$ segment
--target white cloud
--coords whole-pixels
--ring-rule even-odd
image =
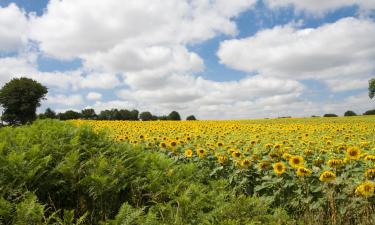
[[[86,99],[90,100],[94,100],[97,101],[101,99],[102,98],[102,94],[97,92],[89,92],[86,97]]]
[[[371,0],[266,0],[266,3],[272,8],[276,8],[293,6],[298,11],[306,11],[313,14],[322,15],[323,13],[344,7],[351,6],[358,6],[362,10],[366,11],[375,9],[375,1]]]
[[[17,50],[23,46],[27,41],[27,36],[28,22],[26,17],[25,12],[22,11],[13,3],[5,7],[0,7],[0,51],[13,51]]]
[[[84,101],[81,95],[77,94],[70,95],[66,96],[66,95],[59,94],[57,95],[47,95],[45,102],[48,104],[56,104],[66,106],[78,106],[83,104],[84,102]]]
[[[327,81],[330,87],[335,90],[347,90],[351,87],[356,88],[364,86],[363,81],[371,76],[375,70],[375,24],[373,21],[350,18],[344,18],[334,23],[324,25],[314,29],[297,29],[289,25],[285,26],[280,26],[270,29],[262,30],[255,35],[244,39],[238,39],[228,40],[221,43],[218,54],[221,63],[238,70],[250,72],[256,71],[260,74],[293,79],[314,79]],[[356,80],[356,84],[347,85],[336,88],[334,86],[334,81],[347,80]]]

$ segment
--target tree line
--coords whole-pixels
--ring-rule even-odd
[[[39,114],[37,118],[44,119],[48,118],[52,119],[69,120],[76,119],[99,120],[125,120],[136,121],[140,120],[145,121],[168,120],[176,121],[181,120],[181,116],[177,111],[173,111],[167,115],[157,116],[148,111],[142,112],[137,111],[139,110],[116,109],[104,110],[97,114],[94,109],[90,108],[81,110],[81,113],[73,110],[68,110],[64,112],[57,113],[51,109],[47,108],[44,113]],[[186,120],[196,120],[195,115],[191,115],[186,118]]]

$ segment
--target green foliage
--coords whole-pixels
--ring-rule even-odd
[[[357,114],[353,111],[349,111],[351,110],[347,111],[344,113],[344,116],[357,116]]]
[[[168,120],[181,120],[180,114],[178,112],[174,111],[172,111],[168,116]]]
[[[42,85],[36,81],[28,78],[14,78],[9,82],[4,85],[0,90],[0,105],[5,109],[1,118],[6,122],[12,125],[25,124],[33,121],[36,117],[36,108],[40,106],[40,101],[44,98],[47,93],[47,88]]]
[[[53,109],[47,108],[44,113],[40,114],[38,118],[43,119],[53,119],[57,118],[57,117],[56,113],[52,110]]]
[[[81,224],[259,224],[285,224],[288,219],[284,210],[271,210],[269,200],[261,197],[252,197],[236,193],[226,179],[212,179],[208,168],[200,167],[198,163],[177,161],[163,153],[110,140],[105,133],[95,133],[89,126],[77,128],[67,122],[51,120],[40,120],[31,125],[14,128],[8,127],[0,129],[0,224],[62,224],[66,225]]]
[[[78,112],[71,110],[69,110],[63,113],[60,113],[56,116],[61,120],[68,120],[79,119],[81,116],[82,115]]]
[[[375,94],[375,78],[374,78],[370,80],[369,81],[369,89],[368,87],[369,92],[369,96],[371,99],[374,98]]]
[[[187,117],[186,120],[196,120],[196,119],[194,115],[191,115]]]
[[[323,118],[324,117],[338,117],[338,115],[331,113],[327,114],[324,114]]]
[[[369,110],[362,114],[365,115],[375,115],[375,109],[371,109],[373,110]]]
[[[139,118],[143,121],[148,121],[153,120],[154,117],[153,116],[150,112],[142,112],[141,114],[140,112]]]
[[[81,112],[81,118],[84,119],[96,119],[97,117],[97,116],[94,109],[83,109]]]

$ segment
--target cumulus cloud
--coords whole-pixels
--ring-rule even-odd
[[[318,15],[321,15],[326,12],[345,7],[352,6],[358,6],[362,10],[366,11],[375,9],[375,1],[371,0],[314,0],[265,0],[266,4],[267,4],[272,8],[276,8],[293,6],[297,11],[304,11]]]
[[[46,98],[45,102],[48,104],[56,104],[66,106],[78,106],[83,104],[84,102],[84,101],[81,95],[78,94],[68,95],[69,96],[60,94],[58,95],[48,95]]]
[[[375,23],[369,20],[352,18],[345,18],[331,24],[327,24],[317,28],[298,29],[290,25],[276,27],[260,31],[254,36],[242,39],[233,39],[222,42],[217,54],[220,59],[220,62],[232,68],[248,72],[257,72],[261,74],[294,79],[314,79],[326,81],[333,90],[348,90],[354,88],[360,88],[366,86],[366,80],[375,70],[375,27]],[[356,80],[355,84],[350,84],[343,86],[344,82],[354,79]],[[344,81],[336,89],[334,82]]]
[[[13,3],[5,7],[0,7],[0,51],[15,51],[21,48],[27,41],[28,20],[27,19],[24,11],[21,10]]]
[[[94,100],[97,101],[101,99],[102,98],[102,94],[97,92],[90,92],[86,95],[86,99],[90,100]]]

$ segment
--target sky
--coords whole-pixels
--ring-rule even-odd
[[[286,116],[301,117],[334,113],[341,115],[348,109],[360,113],[375,107],[375,101],[368,98],[368,79],[375,77],[375,0],[163,0],[0,0],[0,87],[14,78],[23,76],[36,80],[48,87],[48,94],[37,111],[42,113],[48,106],[57,112],[93,108],[97,111],[114,108],[135,109],[152,112],[157,115],[165,115],[175,109],[184,117],[193,114],[199,119],[230,119],[267,118]]]

